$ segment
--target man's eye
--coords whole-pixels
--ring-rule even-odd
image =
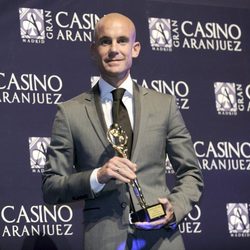
[[[126,38],[120,38],[118,41],[118,43],[123,44],[127,43],[128,41],[128,39]]]
[[[107,45],[111,44],[111,41],[108,39],[104,39],[100,41],[100,44],[103,45]]]

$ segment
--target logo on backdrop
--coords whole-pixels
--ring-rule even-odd
[[[228,203],[226,207],[227,208],[228,228],[229,232],[232,237],[250,237],[250,233],[249,214],[249,210],[250,204],[244,203]]]
[[[242,84],[231,83],[227,82],[215,82],[214,84],[215,102],[217,111],[219,115],[237,115],[239,111],[240,112],[246,111],[249,112],[250,110],[250,84],[244,88]]]
[[[44,137],[31,137],[30,136],[29,141],[30,160],[31,169],[33,173],[40,173],[44,172],[44,168],[46,160],[46,156],[47,148],[50,143],[50,138]]]
[[[73,215],[73,211],[70,206],[66,205],[59,206],[53,205],[55,206],[48,207],[44,205],[38,205],[28,206],[22,205],[19,207],[12,205],[7,205],[1,208],[1,218],[0,229],[1,237],[16,237],[39,236],[69,236],[73,235],[72,224]]]
[[[59,40],[73,42],[91,42],[93,39],[93,32],[95,25],[99,18],[96,13],[84,13],[61,11],[57,12],[53,12],[49,10],[26,8],[19,8],[20,27],[20,31],[21,37],[23,42],[28,43],[39,43],[41,44],[48,40]]]
[[[175,96],[177,105],[181,110],[188,110],[190,109],[189,102],[189,95],[190,91],[189,86],[187,82],[183,80],[176,80],[178,81],[172,80],[164,80],[160,79],[150,80],[142,79],[141,81],[134,79],[135,82],[146,88],[150,88],[155,90],[158,92]]]
[[[175,26],[175,21],[171,22],[171,20],[170,19],[156,18],[149,18],[148,21],[149,25],[150,39],[150,43],[153,50],[166,51],[172,51],[173,47],[173,43],[175,36],[172,36],[172,32],[171,30],[173,26],[173,34],[175,30],[174,28]]]
[[[44,43],[45,41],[45,36],[44,17],[44,13],[42,9],[38,9],[20,8],[19,10],[20,24],[20,28],[21,38],[25,41],[29,40],[38,43]]]
[[[90,80],[91,82],[91,88],[94,87],[99,80],[101,78],[98,76],[92,76]]]
[[[211,141],[197,141],[193,143],[196,154],[199,159],[200,168],[203,170],[214,171],[250,171],[250,142],[240,142],[218,141],[219,142]]]
[[[60,76],[56,75],[39,75],[27,73],[25,74],[20,74],[0,72],[0,103],[6,103],[11,104],[15,103],[20,104],[57,104],[61,102],[62,95],[61,91],[63,86],[63,82]]]
[[[230,23],[202,22],[204,21],[192,21],[188,20],[182,21],[166,18],[151,17],[148,18],[149,28],[150,42],[152,50],[159,51],[168,51],[170,52],[176,49],[210,50],[215,51],[219,51],[242,52],[242,43],[241,39],[242,35],[241,27],[239,25]]]
[[[183,222],[179,224],[179,229],[182,234],[198,234],[202,233],[201,217],[201,210],[199,206],[197,205],[195,205],[192,211],[184,218]]]
[[[169,157],[167,153],[166,155],[165,168],[166,174],[174,174],[175,172],[171,163],[169,159]]]

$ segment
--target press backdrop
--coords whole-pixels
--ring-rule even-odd
[[[140,57],[134,61],[132,76],[139,84],[157,91],[175,95],[181,112],[192,135],[195,148],[205,180],[205,191],[201,202],[184,220],[179,226],[184,237],[188,250],[213,249],[236,249],[247,250],[250,246],[249,210],[250,206],[249,184],[250,160],[249,116],[250,106],[250,10],[242,8],[215,7],[169,3],[165,1],[128,1],[115,0],[99,1],[95,0],[69,1],[7,1],[0,0],[0,150],[1,154],[0,161],[1,174],[0,189],[0,250],[56,249],[61,250],[82,250],[83,229],[82,224],[82,202],[78,202],[59,206],[46,206],[42,200],[41,183],[41,176],[44,166],[46,149],[50,139],[51,129],[57,103],[67,100],[90,88],[98,78],[98,73],[91,59],[90,48],[95,23],[105,14],[111,12],[120,12],[134,19],[137,29],[137,38],[143,43]],[[170,183],[174,183],[174,174],[170,163],[166,160],[166,177]]]

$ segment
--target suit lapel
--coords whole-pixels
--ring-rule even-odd
[[[131,155],[131,159],[134,158],[135,155],[137,151],[135,150],[138,148],[138,144],[141,136],[146,136],[144,135],[143,135],[144,127],[145,125],[147,120],[147,116],[145,111],[144,98],[148,93],[147,89],[141,87],[134,83],[133,96],[134,94],[134,129],[133,142]]]
[[[85,105],[86,112],[93,127],[100,140],[104,147],[108,150],[112,156],[114,152],[112,147],[109,143],[107,139],[106,134],[107,129],[102,110],[100,102],[100,95],[99,86],[100,85],[96,84],[91,91],[84,99],[91,105]],[[131,155],[131,159],[136,157],[137,152],[138,146],[140,142],[140,137],[146,136],[142,134],[147,120],[147,115],[145,111],[146,109],[144,102],[144,97],[148,94],[148,90],[139,86],[135,82],[133,91],[134,93],[133,101],[134,103],[134,121],[133,142]]]
[[[111,154],[113,154],[113,150],[107,139],[106,134],[107,129],[106,124],[104,119],[100,101],[100,95],[99,86],[97,83],[93,88],[90,93],[90,94],[84,99],[89,102],[90,105],[85,105],[86,112],[93,127],[95,131],[101,142],[106,149],[110,151]]]
[[[93,91],[94,97],[95,105],[98,116],[101,123],[101,125],[106,135],[107,129],[107,128],[104,116],[101,105],[100,98],[100,92],[99,85],[98,83],[93,87]]]

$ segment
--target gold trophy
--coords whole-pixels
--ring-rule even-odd
[[[138,202],[142,209],[138,211],[135,211],[130,214],[130,219],[132,223],[138,222],[142,222],[147,221],[147,222],[156,220],[166,215],[166,212],[164,206],[160,203],[148,206],[146,202],[137,178],[130,182],[131,185]],[[127,151],[128,153],[127,141],[128,143],[128,137],[126,133],[119,124],[115,123],[110,126],[107,132],[107,138],[110,143],[119,156],[124,158],[128,158]]]

